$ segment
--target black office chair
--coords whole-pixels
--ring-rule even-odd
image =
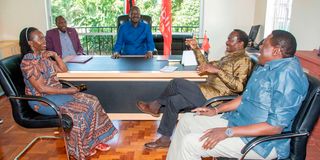
[[[58,127],[62,127],[62,135],[64,139],[65,143],[66,152],[69,160],[69,155],[66,142],[67,138],[65,132],[69,131],[72,127],[72,119],[67,115],[61,115],[56,106],[55,103],[43,97],[37,96],[29,96],[25,95],[25,85],[23,79],[22,73],[20,68],[20,64],[22,59],[21,55],[14,55],[1,60],[0,65],[0,83],[6,96],[9,98],[12,108],[12,112],[14,120],[20,125],[27,128],[39,128]],[[32,110],[28,103],[30,100],[43,102],[47,104],[51,107],[57,112],[57,116],[52,116],[42,115]],[[14,159],[18,159],[35,143],[41,139],[56,139],[62,137],[54,136],[40,136],[33,139]],[[66,85],[71,86],[71,84],[67,82],[62,82]]]
[[[118,32],[120,25],[128,21],[129,21],[129,15],[125,14],[123,15],[118,16],[117,21],[117,32]],[[147,15],[141,15],[141,19],[144,23],[149,24],[150,28],[151,32],[152,30],[152,20],[151,16]],[[153,55],[158,55],[158,52],[156,48],[155,48],[153,52]]]
[[[290,149],[290,156],[286,159],[295,160],[304,160],[306,157],[306,150],[308,139],[319,117],[320,111],[320,81],[313,77],[308,75],[309,87],[307,95],[303,102],[301,107],[294,119],[291,132],[284,132],[280,134],[276,135],[268,136],[264,136],[258,137],[250,141],[241,151],[244,156],[240,159],[244,159],[247,153],[257,145],[263,142],[273,140],[291,138]],[[213,102],[231,100],[238,96],[223,96],[221,97],[216,97],[211,99],[207,101],[205,105],[208,106]],[[220,159],[225,159],[224,157]]]
[[[118,16],[117,21],[117,30],[119,29],[120,25],[128,21],[129,21],[129,15],[125,14],[126,15],[122,15]],[[147,15],[141,15],[141,20],[145,23],[149,24],[150,28],[151,30],[152,28],[152,20],[151,16]]]

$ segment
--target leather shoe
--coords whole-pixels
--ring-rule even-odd
[[[159,117],[160,115],[159,111],[160,105],[160,104],[155,101],[150,103],[147,103],[142,101],[138,101],[136,104],[138,108],[140,111],[145,113],[150,114],[155,117]]]
[[[144,146],[149,149],[165,148],[168,148],[170,145],[171,141],[169,140],[162,140],[162,138],[157,139],[155,142],[150,142],[145,144]]]

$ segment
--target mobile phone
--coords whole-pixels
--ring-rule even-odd
[[[87,85],[83,84],[81,84],[77,86],[74,86],[79,89],[80,92],[88,90],[87,89]]]

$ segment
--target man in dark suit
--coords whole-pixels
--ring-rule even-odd
[[[46,44],[47,50],[53,51],[57,53],[60,57],[64,57],[70,55],[79,55],[83,54],[83,49],[80,42],[77,31],[73,28],[71,28],[67,27],[67,23],[64,17],[62,16],[57,16],[55,20],[57,28],[52,29],[47,31],[46,36]]]

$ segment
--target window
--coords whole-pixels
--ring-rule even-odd
[[[49,0],[49,6],[50,17],[49,28],[55,27],[54,18],[59,15],[63,15],[67,19],[69,26],[84,27],[97,27],[116,26],[116,18],[120,15],[124,14],[124,0],[84,0],[80,1],[70,0]],[[172,0],[172,18],[173,32],[199,32],[200,20],[200,0]],[[135,0],[136,4],[140,9],[142,14],[151,15],[153,23],[152,26],[155,27],[154,31],[158,31],[157,29],[159,25],[160,15],[161,6],[162,0]],[[182,26],[189,27],[189,30],[181,30]]]
[[[292,0],[268,0],[267,3],[267,8],[266,19],[264,36],[266,37],[268,35],[273,31],[271,30],[279,29],[288,31],[289,29],[291,14],[292,4]]]
[[[116,35],[117,16],[124,14],[125,0],[47,0],[47,6],[49,18],[49,28],[53,28],[56,27],[54,18],[60,15],[64,16],[68,23],[68,25],[76,28],[79,34],[82,45],[85,50],[88,54],[111,54]],[[200,33],[200,26],[201,4],[203,0],[172,0],[172,28],[173,32],[177,32]],[[136,5],[140,8],[142,14],[151,15],[152,19],[152,33],[159,32],[160,13],[162,0],[135,0]]]

